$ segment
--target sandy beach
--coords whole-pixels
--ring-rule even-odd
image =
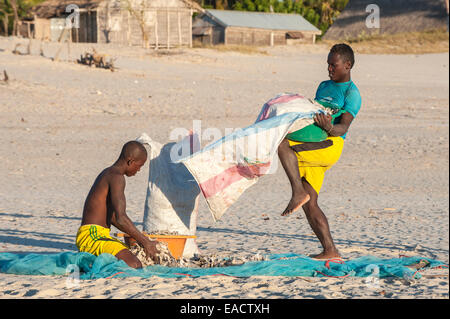
[[[29,40],[0,37],[0,237],[0,252],[28,252],[51,253],[76,250],[75,239],[85,198],[97,174],[115,161],[124,143],[146,133],[158,142],[167,143],[174,128],[192,129],[193,120],[201,120],[202,129],[213,127],[221,129],[243,127],[253,123],[263,103],[282,91],[300,93],[313,98],[319,82],[328,79],[326,59],[329,48],[323,45],[263,48],[261,54],[247,54],[206,49],[180,49],[157,53],[139,48],[95,45],[96,50],[115,58],[116,72],[79,65],[74,62],[85,50],[90,50],[94,45],[72,44],[69,55],[65,46],[58,62],[50,59],[59,47],[55,44],[44,43],[44,57],[39,55],[39,41],[32,42],[31,55],[12,55],[15,43],[24,43],[19,49],[24,52]],[[345,258],[372,255],[383,258],[393,258],[402,255],[427,257],[449,263],[449,52],[420,55],[381,55],[357,54],[352,76],[362,95],[362,107],[347,136],[343,153],[338,163],[327,174],[318,202],[327,216],[336,245]],[[0,298],[333,298],[449,298],[448,270],[433,270],[422,274],[439,274],[412,281],[396,278],[380,279],[379,288],[370,288],[363,278],[256,277],[240,278],[220,276],[196,278],[116,278],[81,281],[77,287],[68,287],[64,276],[24,276],[0,274]],[[267,175],[240,197],[219,222],[214,222],[204,200],[200,197],[197,233],[197,242],[202,252],[224,255],[294,253],[307,255],[321,252],[321,247],[302,211],[287,217],[280,216],[290,198],[290,185],[281,165],[275,174]],[[141,228],[148,177],[148,164],[134,177],[126,179],[127,214]],[[3,69],[7,71],[9,83],[1,83]],[[202,146],[211,141],[202,139]]]

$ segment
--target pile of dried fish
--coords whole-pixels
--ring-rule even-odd
[[[185,258],[183,257],[178,260],[172,256],[168,248],[167,243],[163,242],[158,242],[157,245],[159,252],[156,256],[155,261],[147,257],[143,248],[137,243],[131,247],[131,251],[141,262],[144,267],[157,264],[162,266],[175,267],[207,268],[216,267],[222,267],[239,265],[253,261],[263,261],[268,259],[259,253],[255,255],[231,256],[219,256],[215,254],[201,255],[196,254],[190,258]],[[161,230],[145,233],[151,235],[180,235],[177,231]]]
[[[155,231],[147,233],[147,234],[152,235],[178,235],[176,236],[180,235],[177,231],[161,230],[157,230],[159,231]]]
[[[189,259],[185,259],[184,262],[186,265],[186,267],[209,268],[214,267],[225,267],[230,266],[241,265],[247,262],[256,261],[262,261],[267,259],[264,256],[259,254],[246,256],[235,256],[221,257],[214,254],[209,255],[196,255]]]
[[[262,255],[258,254],[250,256],[236,256],[220,257],[214,254],[208,255],[196,255],[191,258],[180,258],[180,260],[175,259],[170,253],[167,247],[167,243],[162,242],[157,243],[157,249],[160,251],[157,255],[155,261],[147,257],[142,247],[138,244],[134,245],[130,250],[141,262],[144,267],[157,264],[170,267],[182,267],[201,268],[222,267],[240,265],[252,261],[262,261],[267,259]]]
[[[155,259],[157,260],[153,260],[147,257],[143,248],[143,247],[138,244],[131,246],[130,250],[141,262],[144,267],[157,264],[165,266],[174,267],[180,266],[177,261],[171,254],[168,248],[167,243],[163,242],[157,242],[156,247],[159,252],[157,253]]]

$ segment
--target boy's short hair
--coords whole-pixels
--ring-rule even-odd
[[[144,157],[144,155],[147,156],[147,152],[145,148],[142,143],[135,141],[129,141],[123,145],[120,155],[120,158],[125,160],[131,157],[135,159],[139,159]]]
[[[339,54],[344,61],[349,61],[351,65],[352,68],[354,64],[354,53],[352,49],[349,45],[342,43],[338,44],[334,44],[332,48],[331,47],[330,54]]]

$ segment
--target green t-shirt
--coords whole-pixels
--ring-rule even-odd
[[[337,124],[340,123],[341,115],[345,111],[350,113],[355,118],[360,109],[361,105],[361,98],[359,90],[351,80],[347,82],[337,83],[331,80],[327,80],[320,83],[317,89],[315,99],[317,102],[327,107],[340,110],[341,111],[333,116],[333,124]],[[317,142],[322,138],[318,135],[327,136],[326,132],[315,124],[310,124],[316,127],[308,127],[291,133],[286,136],[288,139],[300,141],[315,141],[313,137],[311,140],[302,139],[302,134],[305,134],[307,131],[317,135]],[[341,137],[345,139],[347,133]]]

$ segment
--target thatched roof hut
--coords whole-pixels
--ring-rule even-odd
[[[103,0],[48,0],[39,4],[32,8],[32,14],[40,18],[47,19],[55,17],[67,16],[66,9],[70,4],[76,5],[82,10],[95,10]]]
[[[82,10],[95,10],[104,0],[48,0],[39,4],[32,8],[32,13],[40,18],[48,18],[62,16],[66,14],[66,9],[68,5],[73,4],[78,6]],[[201,12],[204,10],[199,4],[194,1],[186,0],[179,0],[182,2],[188,7],[193,9],[194,11]],[[166,7],[170,7],[170,1],[166,1]],[[154,0],[155,6],[159,6],[157,2]]]
[[[70,39],[74,42],[87,42],[116,43],[128,45],[143,45],[147,47],[191,46],[192,42],[192,18],[193,12],[203,12],[203,8],[194,1],[190,0],[48,0],[36,6],[31,10],[34,17],[34,37],[56,41]],[[63,34],[66,24],[65,20],[68,15],[74,12],[73,10],[66,11],[69,5],[76,5],[79,9],[79,28],[73,28],[65,35]]]

